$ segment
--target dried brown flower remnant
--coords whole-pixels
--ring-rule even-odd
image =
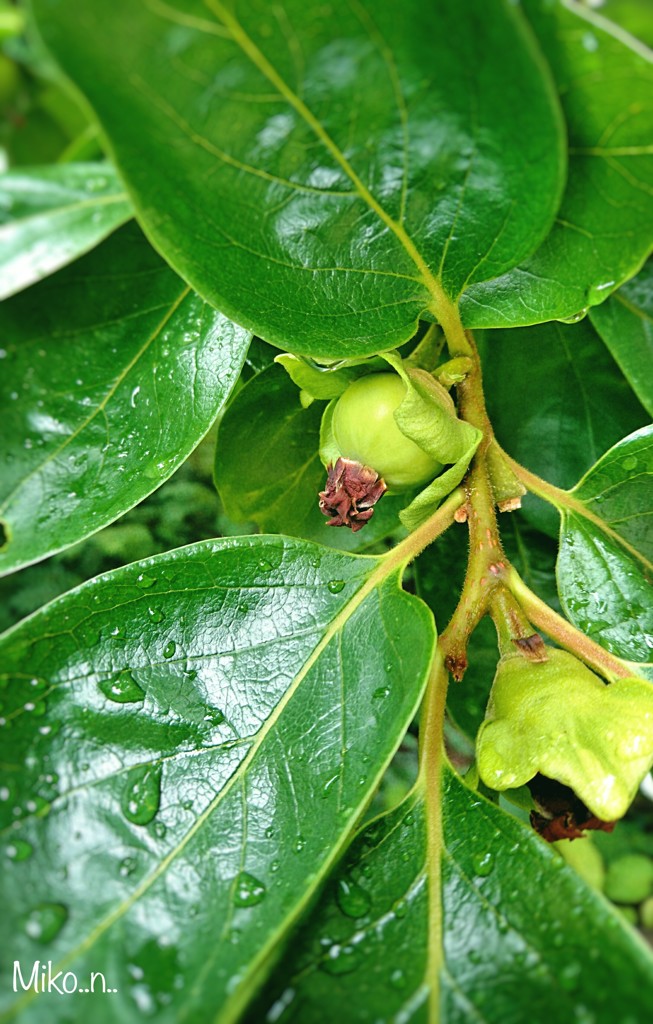
[[[571,789],[538,773],[528,785],[537,808],[530,813],[531,826],[548,842],[555,842],[562,839],[574,839],[584,837],[586,831],[595,830],[610,832],[614,829],[616,823],[603,821],[592,814]]]
[[[327,483],[325,490],[319,493],[319,507],[323,514],[331,517],[326,525],[339,527],[347,526],[354,532],[359,531],[372,516],[374,511],[373,507],[387,489],[385,482],[374,470],[355,461],[340,457],[335,464],[328,467]]]

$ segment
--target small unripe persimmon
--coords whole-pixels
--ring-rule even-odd
[[[400,491],[428,482],[441,471],[442,466],[402,432],[393,414],[406,396],[406,385],[397,373],[376,373],[364,377],[351,383],[338,400],[333,413],[332,428],[334,438],[342,457],[373,468],[391,490]]]

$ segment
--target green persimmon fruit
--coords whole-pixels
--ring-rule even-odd
[[[370,467],[382,478],[390,489],[400,491],[425,483],[435,477],[443,467],[401,431],[393,415],[406,395],[406,385],[397,373],[379,373],[366,376],[350,384],[338,400],[333,413],[332,428],[334,438],[342,457]]]
[[[604,888],[606,870],[601,853],[588,837],[580,841],[566,839],[555,842],[555,848],[559,851],[566,862],[592,887],[600,891]]]
[[[637,853],[632,853],[621,856],[609,865],[605,882],[605,894],[612,902],[624,904],[636,904],[641,902],[651,895],[653,888],[653,860],[645,855]]]

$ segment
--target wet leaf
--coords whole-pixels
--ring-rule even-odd
[[[407,0],[398,19],[394,2],[324,5],[316,0],[292,0],[262,12],[244,3],[233,8],[219,0],[183,4],[87,1],[81,20],[75,0],[38,0],[33,7],[45,42],[95,110],[148,233],[167,260],[209,301],[266,340],[292,352],[337,357],[388,349],[412,337],[425,308],[448,313],[449,303],[471,282],[493,279],[528,256],[547,233],[555,216],[565,177],[563,126],[549,73],[517,9],[507,4],[470,0],[462,8],[456,0]],[[152,175],[157,166],[166,166],[166,175]]]
[[[110,523],[169,478],[208,430],[238,377],[250,336],[207,305],[164,264],[135,226],[129,224],[76,264],[2,304],[0,326],[3,344],[0,383],[6,441],[0,460],[0,520],[4,533],[0,556],[0,573],[5,573],[64,548]]]
[[[574,624],[613,653],[634,662],[650,662],[653,646],[653,610],[650,599],[650,588],[653,577],[653,544],[648,520],[650,516],[650,478],[653,471],[652,442],[653,427],[645,427],[619,442],[596,463],[570,493],[575,502],[562,509],[562,522],[557,573],[561,601],[565,612]]]
[[[28,857],[8,857],[3,876],[2,942],[22,964],[45,958],[76,973],[82,986],[92,971],[103,971],[122,1022],[141,1020],[144,1005],[163,1023],[205,1017],[207,1006],[222,1023],[235,1021],[292,925],[332,867],[414,715],[426,679],[434,643],[433,618],[421,602],[399,590],[397,578],[380,559],[347,555],[283,537],[250,537],[194,545],[106,574],[57,600],[2,636],[3,760],[0,820],[6,845],[24,842],[34,850]],[[5,992],[3,1005],[25,1022],[69,1020],[70,1004],[59,996]],[[140,702],[115,702],[104,683],[127,670],[144,695]],[[54,903],[66,911],[56,916],[44,909]]]
[[[0,175],[0,300],[8,297],[47,276],[86,253],[132,216],[131,203],[114,168],[108,163],[68,164],[16,170]]]
[[[622,1018],[625,1005],[634,1020],[646,1017],[653,975],[651,954],[602,898],[588,888],[560,856],[529,829],[469,789],[447,769],[443,789],[443,848],[428,850],[423,799],[419,789],[399,807],[374,822],[359,834],[334,878],[246,1020],[248,1024],[267,1019],[282,1024],[323,1024],[324,1007],[349,1024],[399,1020],[417,1024],[438,1018],[450,1024],[466,1024],[476,1019],[492,1024],[528,1019],[536,1024],[549,1024],[552,1018],[551,998],[555,992],[555,1017],[561,1021],[609,1021]],[[338,898],[342,884],[359,887],[366,895],[368,909],[358,917],[344,912]],[[442,914],[442,938],[437,937],[438,920],[429,919],[429,887]],[[434,992],[433,981],[439,975],[439,993]]]
[[[468,327],[517,326],[573,317],[604,300],[612,291],[638,271],[650,251],[653,196],[650,183],[653,172],[653,153],[649,144],[653,127],[653,66],[651,52],[579,2],[524,0],[523,6],[555,78],[567,126],[569,145],[569,166],[566,190],[552,230],[540,247],[516,269],[490,282],[472,285],[461,302],[463,320]]]
[[[605,302],[590,311],[590,320],[610,351],[638,398],[649,414],[653,417],[653,374],[651,370],[653,363],[653,261],[649,261],[637,276],[625,284]]]

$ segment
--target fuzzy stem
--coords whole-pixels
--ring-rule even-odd
[[[490,611],[497,633],[499,648],[501,655],[513,653],[525,643],[533,638],[534,632],[533,627],[518,601],[506,586],[502,584],[494,593],[490,601]],[[540,644],[542,640],[538,637]]]
[[[447,666],[457,680],[462,679],[467,664],[466,649],[469,637],[486,611],[494,589],[498,586],[507,567],[499,536],[494,504],[494,497],[487,468],[487,453],[493,436],[484,401],[480,361],[471,337],[467,341],[472,367],[467,377],[457,387],[459,406],[461,417],[481,431],[483,438],[474,457],[467,481],[467,500],[466,507],[469,530],[469,556],[466,577],[458,605],[442,639]]]
[[[443,843],[442,812],[442,772],[445,754],[444,749],[444,723],[448,678],[442,651],[439,644],[435,652],[424,702],[420,732],[420,767],[419,780],[423,785],[426,825],[427,855],[430,879],[428,901],[429,967],[430,991],[429,1002],[430,1006],[429,1021],[439,1021],[439,980],[442,943],[442,904],[440,882]]]
[[[581,659],[611,682],[620,677],[631,677],[634,671],[620,659],[607,651],[559,615],[527,587],[517,572],[511,566],[506,581],[508,586],[533,624],[542,630],[557,643]]]

